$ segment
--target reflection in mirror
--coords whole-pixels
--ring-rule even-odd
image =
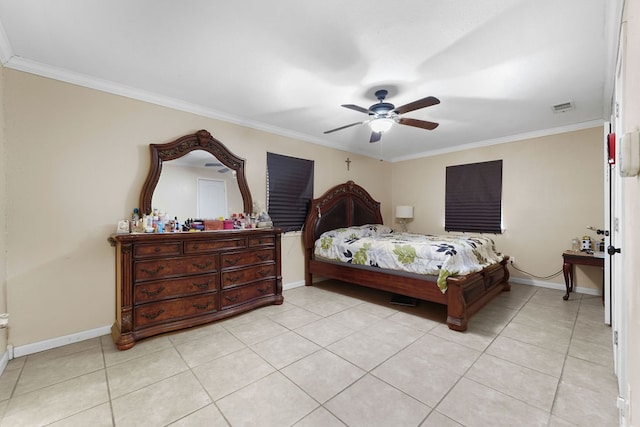
[[[234,213],[242,213],[244,208],[243,201],[236,179],[237,173],[223,164],[209,152],[201,150],[195,150],[178,159],[163,162],[162,172],[153,194],[152,207],[168,214],[170,218],[176,217],[182,221],[188,218],[206,219],[223,217],[228,219]]]
[[[140,213],[150,213],[154,207],[182,220],[189,218],[215,218],[221,216],[228,218],[231,213],[252,213],[252,200],[245,176],[245,160],[232,153],[219,141],[211,136],[206,130],[201,130],[194,134],[187,135],[167,144],[150,144],[151,159],[150,168],[140,196]]]

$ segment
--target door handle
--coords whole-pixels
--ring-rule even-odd
[[[607,253],[612,256],[616,254],[617,253],[621,253],[621,249],[619,248],[615,248],[614,246],[610,245],[607,249]]]

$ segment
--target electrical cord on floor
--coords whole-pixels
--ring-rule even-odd
[[[564,272],[561,270],[547,276],[538,276],[516,267],[514,263],[509,263],[510,267],[517,271],[525,274],[538,279],[550,279],[556,277]]]

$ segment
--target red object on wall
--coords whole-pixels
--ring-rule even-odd
[[[616,142],[615,133],[610,133],[607,140],[608,146],[608,163],[611,164],[615,164],[616,162]]]

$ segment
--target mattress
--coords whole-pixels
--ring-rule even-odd
[[[315,257],[348,264],[405,272],[413,274],[437,276],[437,285],[443,293],[447,290],[447,277],[465,275],[480,271],[490,265],[501,262],[505,257],[496,248],[492,238],[481,235],[477,236],[452,234],[438,235],[407,233],[397,233],[388,227],[380,224],[369,224],[361,226],[344,228],[328,231],[322,234],[315,243],[314,252]]]

